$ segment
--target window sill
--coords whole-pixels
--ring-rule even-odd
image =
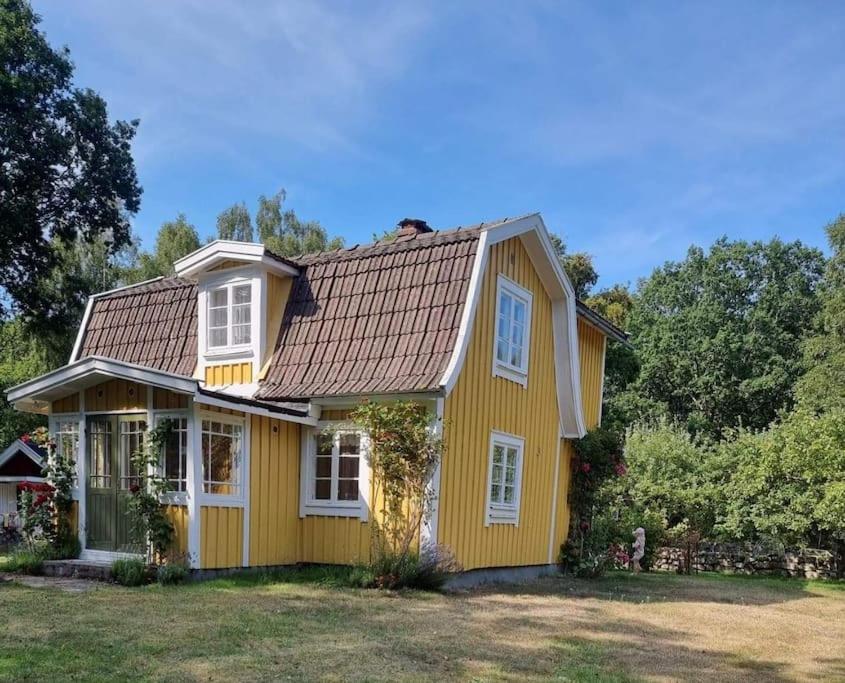
[[[188,495],[186,491],[180,491],[178,492],[169,492],[159,495],[159,501],[161,504],[172,505],[187,505]]]
[[[216,359],[227,359],[251,357],[253,353],[253,348],[251,344],[234,347],[223,347],[212,349],[207,349],[203,355],[206,360]]]
[[[518,526],[519,518],[519,513],[518,509],[499,506],[489,506],[486,513],[485,526],[496,525],[507,525]]]
[[[216,507],[228,507],[241,508],[245,507],[245,500],[241,497],[204,493],[199,496],[199,506]]]
[[[300,517],[316,516],[331,517],[358,518],[366,522],[366,516],[363,505],[359,502],[351,504],[345,504],[325,502],[310,501],[303,506]]]
[[[527,370],[525,371],[508,366],[503,365],[499,363],[494,363],[493,374],[494,377],[500,377],[520,384],[523,388],[527,388],[528,378]]]

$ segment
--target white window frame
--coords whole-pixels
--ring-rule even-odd
[[[253,347],[255,308],[253,287],[251,278],[239,278],[221,283],[210,284],[206,293],[206,322],[205,337],[206,347],[210,355],[242,350],[249,350]],[[234,304],[234,290],[240,287],[248,288],[250,299],[249,303],[250,315],[248,326],[250,338],[247,342],[237,344],[233,343],[234,313],[234,307],[245,304]],[[212,297],[215,292],[226,290],[226,303],[227,319],[225,328],[226,332],[226,344],[212,347],[210,338],[212,328],[211,323],[211,310],[218,307],[212,307]],[[223,329],[222,327],[216,327],[212,329]]]
[[[533,294],[527,289],[521,286],[506,276],[500,273],[497,278],[495,316],[493,330],[493,336],[492,373],[494,377],[501,377],[515,382],[527,388],[531,335]],[[498,333],[500,313],[501,298],[502,292],[524,304],[526,308],[523,342],[522,364],[517,366],[505,361],[498,360],[498,351],[499,337]]]
[[[192,417],[190,411],[155,411],[153,420],[156,427],[165,419],[182,419],[186,420],[186,430],[187,438],[185,458],[185,470],[184,474],[185,486],[185,491],[167,491],[161,494],[160,501],[164,503],[178,505],[183,505],[187,503],[189,486],[188,481],[188,471],[191,462],[193,441],[192,436]],[[164,458],[164,445],[160,457],[160,462],[159,473],[166,481],[166,464]]]
[[[486,502],[485,513],[485,527],[494,524],[509,524],[519,526],[524,459],[525,439],[515,435],[493,430],[490,436],[488,452],[488,468],[485,498]],[[517,459],[515,477],[514,500],[513,504],[498,503],[491,500],[494,446],[501,445],[506,448],[515,448],[517,452]]]
[[[371,470],[369,462],[369,450],[370,444],[367,434],[355,426],[346,422],[320,422],[316,428],[302,428],[302,437],[300,500],[300,517],[315,516],[347,517],[358,518],[364,523],[369,519]],[[314,498],[314,487],[316,471],[316,437],[324,431],[333,432],[337,439],[341,433],[357,433],[360,438],[359,471],[359,501],[322,500]],[[332,454],[332,491],[335,495],[340,456]]]
[[[197,472],[199,499],[201,505],[224,507],[244,507],[247,497],[249,458],[249,436],[247,422],[245,418],[235,415],[205,411],[200,411],[198,418],[198,423],[194,425],[199,437],[197,441],[200,451],[198,460],[199,468]],[[237,484],[239,492],[234,494],[209,493],[205,491],[206,480],[204,470],[205,454],[202,450],[203,421],[208,421],[231,424],[241,427],[241,450]]]
[[[77,413],[72,414],[55,414],[50,417],[50,434],[55,438],[57,451],[61,452],[60,424],[65,423],[72,423],[75,425],[76,445],[76,453],[74,459],[75,471],[73,485],[73,491],[78,493],[80,477],[80,449],[82,445],[80,423],[81,415]]]

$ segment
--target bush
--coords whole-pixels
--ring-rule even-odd
[[[64,539],[56,549],[52,551],[50,559],[77,559],[81,553],[81,545],[77,536],[69,536],[68,538]]]
[[[34,575],[40,575],[43,570],[43,563],[46,558],[46,548],[38,547],[31,549],[22,547],[18,547],[10,553],[3,568],[7,572]]]
[[[111,568],[113,577],[116,582],[125,586],[138,586],[144,584],[148,579],[147,567],[142,560],[134,559],[119,559],[114,561]]]
[[[173,563],[175,564],[167,564],[159,565],[157,569],[156,578],[158,583],[163,586],[170,585],[176,585],[181,583],[188,577],[188,568],[183,564]]]
[[[362,587],[374,587],[384,589],[398,589],[407,588],[434,591],[442,589],[452,573],[461,569],[451,552],[443,546],[433,545],[424,545],[420,553],[410,552],[404,556],[384,548],[379,549],[373,561],[368,565],[354,567],[349,580]]]

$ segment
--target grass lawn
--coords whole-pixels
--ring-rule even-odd
[[[333,587],[330,572],[288,572],[273,579],[233,578],[172,588],[153,586],[132,589],[103,585],[81,594],[0,582],[0,681],[135,680],[194,681],[305,679],[352,680],[418,680],[423,679],[613,681],[660,680],[767,680],[845,679],[845,585],[809,582],[705,576],[695,577],[614,574],[595,582],[552,577],[528,586],[500,587],[449,595],[414,593],[393,594]]]

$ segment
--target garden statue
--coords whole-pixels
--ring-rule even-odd
[[[634,573],[638,573],[641,571],[640,560],[643,558],[645,549],[645,531],[642,527],[638,527],[633,533],[635,539],[632,545],[633,552],[632,559],[632,569]]]

